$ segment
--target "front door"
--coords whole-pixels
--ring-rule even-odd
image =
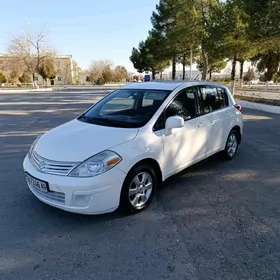
[[[198,115],[197,96],[198,87],[190,87],[181,91],[166,108],[164,116],[165,120],[169,117],[174,116],[180,116],[184,118],[185,122],[182,128],[173,129],[171,133],[167,134],[163,128],[162,135],[164,150],[165,164],[164,171],[167,177],[172,175],[201,160],[206,156],[206,147],[208,127],[209,126],[207,118]]]

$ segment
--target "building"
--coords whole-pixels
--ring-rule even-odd
[[[53,80],[50,81],[50,85],[61,85],[74,84],[78,83],[79,79],[79,74],[81,70],[78,66],[76,62],[72,59],[72,55],[58,55],[53,58],[56,76]],[[18,76],[22,75],[25,67],[23,62],[22,62],[18,58],[15,65],[15,57],[8,55],[0,55],[0,72],[3,72],[7,76],[11,83],[19,83],[18,79],[11,79],[11,75],[15,70],[18,74]],[[46,83],[45,82],[42,77],[38,74],[35,75],[35,80],[38,85],[42,85]]]
[[[201,79],[201,72],[195,69],[192,70],[192,74],[190,78],[190,70],[188,69],[186,69],[185,74],[185,80]],[[183,72],[182,70],[178,70],[177,69],[176,74],[175,80],[182,80],[183,76]],[[172,79],[172,72],[170,72],[168,76],[169,76],[169,79]]]

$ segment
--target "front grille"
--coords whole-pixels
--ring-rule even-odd
[[[61,162],[49,160],[44,158],[39,155],[38,155],[34,150],[30,156],[30,159],[35,168],[39,171],[45,173],[49,174],[65,176],[68,175],[71,170],[76,167],[79,163],[69,162]]]
[[[33,187],[30,187],[35,194],[40,197],[51,202],[57,203],[63,205],[65,205],[65,195],[64,193],[52,191],[46,192],[39,190]]]

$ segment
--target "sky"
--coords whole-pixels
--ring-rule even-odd
[[[67,55],[71,54],[81,68],[87,69],[92,61],[102,59],[111,60],[115,66],[120,65],[124,66],[130,71],[134,71],[133,66],[129,59],[132,48],[138,46],[139,41],[145,40],[151,27],[150,19],[153,11],[159,0],[143,0],[139,1],[127,0],[50,0],[46,1],[30,0],[15,0],[11,1],[5,1],[5,9],[1,11],[0,24],[1,28],[0,37],[0,53],[6,53],[12,36],[24,35],[27,31],[35,33],[43,29],[47,31],[47,40],[57,51],[60,55]]]

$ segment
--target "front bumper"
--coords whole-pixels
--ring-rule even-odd
[[[99,214],[112,212],[118,208],[119,204],[121,190],[126,174],[116,166],[107,172],[98,176],[89,178],[77,178],[62,176],[52,175],[40,172],[33,166],[29,159],[28,155],[24,158],[23,166],[24,172],[28,173],[35,178],[49,183],[49,192],[45,192],[34,188],[34,187],[29,186],[29,188],[36,197],[43,202],[54,207],[67,211],[82,214]]]

